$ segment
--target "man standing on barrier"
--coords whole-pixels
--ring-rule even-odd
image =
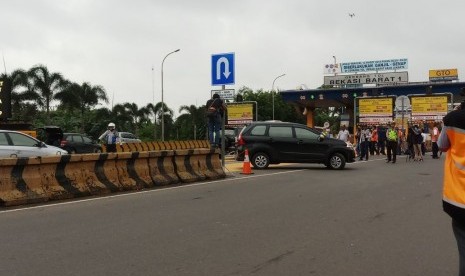
[[[220,131],[222,123],[222,118],[227,108],[220,96],[216,93],[212,95],[212,99],[208,100],[206,104],[206,112],[207,120],[208,134],[209,140],[212,148],[216,148],[219,147],[220,141]]]
[[[119,135],[115,128],[115,124],[111,122],[111,123],[108,124],[108,128],[99,138],[100,141],[103,141],[106,146],[106,152],[117,152],[116,148],[116,144],[119,143]]]

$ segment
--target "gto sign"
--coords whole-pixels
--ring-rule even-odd
[[[429,70],[429,80],[432,81],[445,81],[458,80],[458,70],[456,69],[441,69],[437,70]]]

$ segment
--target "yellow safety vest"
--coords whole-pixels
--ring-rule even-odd
[[[392,129],[389,129],[388,132],[388,137],[387,137],[389,141],[397,141],[397,134],[396,130]]]

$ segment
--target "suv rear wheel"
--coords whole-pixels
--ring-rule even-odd
[[[327,164],[326,165],[328,168],[338,170],[342,170],[345,166],[346,163],[345,158],[342,154],[338,153],[335,153],[331,155]]]
[[[259,169],[264,169],[268,167],[270,163],[270,161],[269,157],[266,153],[260,152],[255,154],[254,154],[252,158],[252,164],[254,168]]]

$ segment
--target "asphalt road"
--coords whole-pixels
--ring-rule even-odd
[[[404,157],[400,157],[397,164],[386,164],[382,159],[350,164],[342,171],[330,171],[319,165],[281,165],[246,176],[239,174],[240,163],[228,162],[228,178],[223,180],[80,201],[62,202],[58,204],[20,209],[3,209],[0,213],[0,275],[258,275],[417,275],[426,276],[457,275],[458,258],[449,218],[442,212],[441,199],[443,160],[433,160],[429,157],[422,163],[406,163]]]

